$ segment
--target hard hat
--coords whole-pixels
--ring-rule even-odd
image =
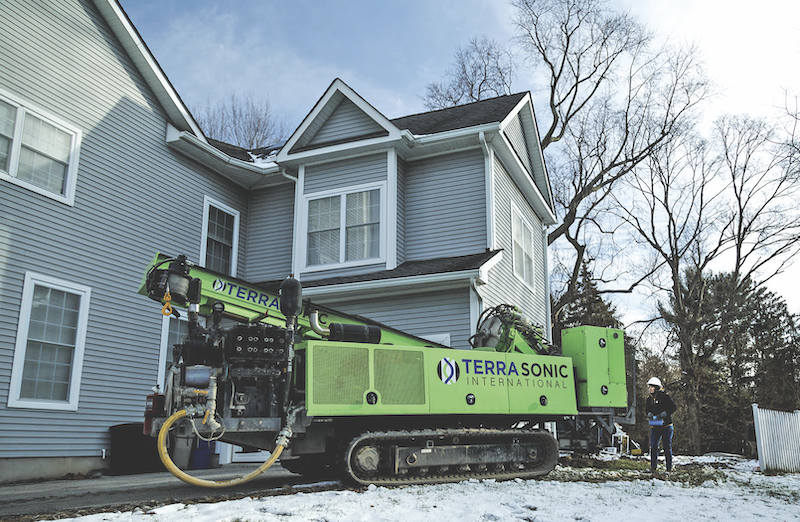
[[[661,388],[662,384],[659,378],[655,377],[652,377],[648,382],[647,384],[650,385],[656,386],[657,388]]]

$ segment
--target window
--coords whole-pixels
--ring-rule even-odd
[[[206,268],[235,277],[238,253],[239,212],[206,196],[204,203],[203,236],[200,259],[204,260]]]
[[[14,358],[8,407],[15,407],[66,410],[77,410],[84,348],[89,308],[90,288],[36,274],[26,272]]]
[[[512,231],[513,253],[513,264],[515,276],[521,280],[529,287],[533,290],[534,286],[533,261],[533,229],[522,217],[516,208],[512,208]]]
[[[343,193],[325,197],[311,197],[308,202],[308,225],[306,266],[312,266],[339,264],[358,264],[362,261],[381,258],[381,205],[382,190],[378,188]]]
[[[0,92],[0,177],[11,182],[43,195],[73,205],[76,182],[79,144],[81,135],[80,131],[45,115],[41,112],[23,104]]]

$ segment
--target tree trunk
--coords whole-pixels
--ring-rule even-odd
[[[680,364],[684,379],[684,404],[679,404],[678,407],[683,409],[684,415],[681,415],[685,424],[679,428],[685,430],[687,437],[688,447],[691,454],[696,455],[700,454],[701,442],[699,424],[700,409],[699,394],[699,381],[693,349],[690,341],[682,339],[681,342]]]

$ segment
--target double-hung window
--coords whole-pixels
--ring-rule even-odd
[[[516,208],[512,206],[512,231],[513,253],[513,263],[515,276],[525,283],[530,289],[534,290],[533,249],[533,229]]]
[[[74,201],[77,173],[78,157],[81,135],[80,131],[0,92],[0,178],[56,200],[72,205]]]
[[[309,197],[308,202],[308,217],[306,265],[310,267],[326,265],[357,264],[368,260],[381,258],[381,229],[382,189],[379,187],[366,190],[357,190],[321,197]]]
[[[229,207],[206,196],[204,203],[203,236],[201,247],[201,256],[206,268],[228,275],[235,276],[238,256],[238,242],[240,213],[236,210]]]
[[[27,273],[25,277],[8,402],[9,407],[33,408],[59,410],[77,410],[84,349],[89,310],[90,288],[38,274]]]

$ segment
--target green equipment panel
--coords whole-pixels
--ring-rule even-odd
[[[308,414],[312,416],[448,414],[480,414],[573,415],[577,413],[572,360],[564,357],[389,345],[380,345],[310,340],[307,344],[307,371],[306,394]]]
[[[581,326],[562,330],[562,353],[573,361],[577,384],[577,399],[579,408],[606,407],[627,407],[626,375],[623,330],[589,326]]]

